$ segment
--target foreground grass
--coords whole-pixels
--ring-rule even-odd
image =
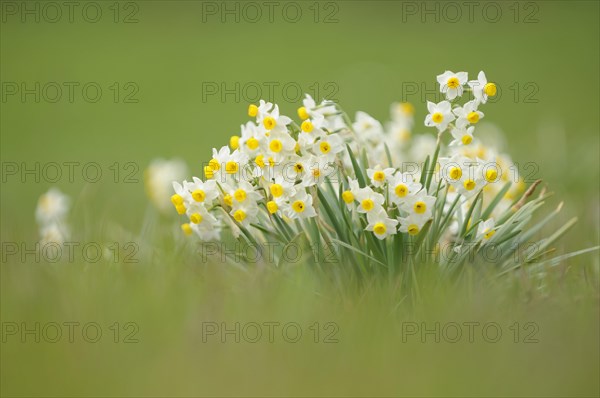
[[[597,268],[597,264],[585,268],[560,265],[545,276],[543,285],[519,273],[503,279],[490,279],[481,270],[471,269],[456,281],[439,281],[433,273],[420,272],[416,275],[420,296],[407,295],[398,279],[375,278],[357,285],[347,281],[328,278],[329,272],[299,265],[279,269],[254,267],[244,270],[218,264],[194,264],[180,257],[149,264],[3,264],[1,269],[2,319],[4,329],[9,322],[46,325],[50,322],[98,322],[104,335],[96,344],[84,341],[81,330],[76,330],[72,344],[68,339],[66,326],[58,343],[44,342],[44,337],[54,338],[55,332],[41,333],[41,342],[34,342],[35,335],[9,335],[3,329],[1,391],[3,396],[148,396],[314,395],[538,396],[595,396],[599,394],[598,292],[597,275],[581,275]],[[295,330],[275,330],[271,343],[264,325],[262,338],[253,344],[254,329],[240,330],[252,322],[298,323],[303,336],[294,344]],[[207,323],[232,329],[240,322],[239,344],[235,335],[208,334]],[[494,342],[497,327],[482,331],[484,325],[495,322],[503,334]],[[465,322],[477,322],[471,343]],[[462,337],[454,343],[456,332],[449,323],[461,325]],[[433,330],[439,322],[439,343],[435,333],[421,335],[424,328]],[[119,322],[118,344],[111,325]],[[519,335],[515,335],[514,323],[518,322]],[[315,336],[315,322],[320,333]]]

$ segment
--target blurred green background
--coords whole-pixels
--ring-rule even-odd
[[[77,2],[71,18],[65,5],[56,23],[55,10],[44,2],[2,2],[0,46],[2,92],[0,120],[2,162],[33,167],[34,163],[98,162],[104,175],[99,183],[86,183],[77,167],[73,183],[65,175],[55,184],[3,173],[1,200],[1,241],[34,242],[37,237],[34,213],[37,198],[53,184],[74,198],[79,221],[93,237],[110,219],[129,231],[138,231],[143,225],[147,203],[143,187],[143,169],[154,157],[181,157],[197,176],[212,147],[222,147],[247,119],[247,99],[255,96],[251,86],[262,87],[262,98],[277,102],[286,114],[294,115],[299,102],[293,86],[321,97],[335,89],[334,96],[351,115],[360,109],[385,122],[392,101],[406,100],[416,105],[416,133],[427,133],[422,123],[426,110],[423,89],[435,91],[435,76],[446,70],[467,71],[473,79],[481,69],[502,88],[500,99],[483,107],[487,119],[505,131],[508,151],[518,163],[536,162],[540,167],[533,177],[542,178],[555,195],[551,203],[566,202],[561,221],[577,215],[579,223],[562,243],[566,251],[598,245],[600,89],[599,2],[589,1],[478,2],[473,11],[459,1],[460,16],[444,2],[349,1],[275,3],[271,22],[264,2],[139,1],[135,2]],[[138,320],[145,340],[131,348],[119,346],[2,344],[2,393],[9,395],[88,395],[349,394],[500,395],[598,395],[597,290],[580,287],[568,288],[561,297],[527,319],[540,319],[550,337],[532,348],[471,345],[467,347],[419,345],[408,347],[397,344],[397,316],[390,316],[398,304],[391,299],[356,301],[329,297],[315,298],[311,285],[258,295],[256,307],[246,298],[264,285],[235,277],[238,294],[227,300],[232,285],[217,277],[216,287],[204,281],[212,277],[165,262],[159,266],[133,270],[99,269],[89,266],[39,270],[39,264],[2,264],[2,321],[69,319]],[[262,319],[334,320],[340,322],[344,342],[332,347],[314,346],[203,346],[187,339],[198,329],[187,324],[207,317],[237,319],[241,316]],[[503,307],[494,302],[485,310],[471,304],[458,318],[471,320],[489,317]],[[99,86],[103,93],[96,103],[86,99],[85,84]],[[31,93],[22,97],[22,83],[30,90],[40,83],[40,102]],[[54,103],[53,81],[62,87],[62,98]],[[249,87],[222,97],[222,83],[228,89]],[[596,254],[584,257],[578,262],[597,264]],[[65,82],[75,82],[72,103]],[[139,183],[123,182],[131,170]],[[405,89],[416,84],[420,92],[409,95]],[[517,314],[499,314],[500,319],[513,319]],[[263,14],[254,24],[256,5]],[[220,92],[212,94],[205,89],[217,86]],[[114,182],[115,162],[121,174]],[[424,311],[422,316],[435,317],[436,312]],[[140,169],[124,168],[131,161]],[[459,316],[449,311],[443,319]]]

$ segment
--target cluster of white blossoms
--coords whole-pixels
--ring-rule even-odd
[[[43,245],[50,243],[62,244],[68,239],[70,233],[66,219],[70,206],[70,198],[66,195],[56,188],[52,188],[38,198],[35,216],[39,227],[40,243]]]
[[[288,225],[301,230],[303,220],[320,216],[332,204],[320,199],[321,195],[334,193],[339,205],[333,218],[346,218],[354,226],[382,240],[397,234],[418,235],[434,216],[436,204],[443,199],[447,208],[460,196],[460,208],[469,208],[469,202],[481,191],[485,201],[491,201],[508,181],[518,177],[509,157],[482,143],[474,134],[475,126],[485,116],[478,108],[497,93],[495,84],[487,82],[484,72],[479,73],[477,80],[469,81],[466,72],[455,73],[448,71],[438,76],[440,90],[447,98],[439,103],[427,102],[428,113],[423,124],[437,129],[437,136],[429,134],[413,136],[415,108],[407,103],[396,103],[391,106],[391,121],[385,125],[363,112],[357,112],[354,123],[336,102],[324,100],[318,104],[308,94],[297,112],[299,118],[297,122],[281,114],[277,105],[261,100],[259,105],[249,105],[248,114],[252,119],[241,126],[240,134],[231,137],[228,146],[213,150],[212,159],[203,167],[204,179],[193,177],[191,181],[175,182],[171,200],[178,213],[188,218],[181,228],[188,235],[195,233],[203,240],[219,239],[223,229],[229,229],[237,238],[243,231],[282,233]],[[481,240],[490,239],[494,229],[493,219],[479,224]],[[515,184],[502,199],[504,210],[511,204],[522,184]],[[422,163],[434,154],[430,175],[426,175],[427,165]],[[461,224],[464,211],[453,214],[454,224]],[[467,92],[472,93],[472,99],[460,105],[459,100]],[[451,143],[439,146],[446,132]],[[447,188],[447,195],[440,194],[443,187]]]

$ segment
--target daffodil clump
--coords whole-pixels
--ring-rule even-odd
[[[467,73],[446,71],[436,78],[446,99],[438,103],[428,102],[424,125],[435,129],[437,134],[412,135],[414,124],[414,107],[407,103],[392,104],[391,121],[384,125],[364,112],[357,112],[354,123],[337,103],[325,100],[317,104],[308,94],[297,112],[297,120],[281,114],[278,106],[262,100],[248,107],[249,121],[242,125],[240,134],[231,137],[228,146],[213,150],[212,158],[203,166],[204,178],[193,177],[191,181],[175,182],[171,200],[177,212],[188,220],[181,227],[186,235],[196,234],[202,241],[220,241],[226,233],[251,246],[273,241],[288,245],[304,242],[312,247],[329,247],[334,258],[363,269],[370,263],[396,268],[402,263],[433,260],[450,266],[480,259],[486,246],[491,244],[501,252],[494,261],[508,266],[516,253],[527,251],[515,261],[519,264],[534,260],[554,239],[545,241],[536,248],[523,250],[521,245],[541,228],[541,224],[526,228],[534,210],[540,206],[545,195],[529,201],[536,184],[528,189],[509,156],[482,142],[476,134],[477,125],[485,116],[480,107],[496,94],[496,84],[489,82],[481,71],[477,79],[469,81]]]

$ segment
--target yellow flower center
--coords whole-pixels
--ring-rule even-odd
[[[269,166],[272,167],[275,165],[275,161],[273,157],[270,156],[268,159]]]
[[[278,153],[282,150],[283,146],[280,140],[276,139],[270,142],[269,147],[272,152]]]
[[[259,155],[255,158],[255,162],[259,167],[264,168],[265,164],[264,159],[264,155]]]
[[[186,213],[186,208],[184,204],[180,204],[175,206],[177,213],[181,215]]]
[[[426,212],[427,207],[424,201],[418,201],[414,204],[413,208],[416,214],[422,214]]]
[[[194,200],[198,202],[202,202],[205,200],[206,196],[205,192],[203,190],[199,189],[192,191],[192,196]]]
[[[297,173],[302,173],[304,169],[304,166],[300,163],[296,163],[294,166],[294,171]]]
[[[485,232],[484,237],[486,240],[491,238],[496,232],[495,230],[490,230],[489,232]]]
[[[302,122],[301,127],[302,131],[309,133],[313,130],[314,127],[310,120],[304,120],[306,121]]]
[[[264,127],[268,130],[272,130],[276,125],[276,120],[272,117],[268,116],[264,118],[263,123]]]
[[[252,104],[250,104],[248,108],[248,115],[251,117],[256,117],[258,113],[258,108],[256,105]]]
[[[380,223],[376,223],[373,228],[373,232],[378,235],[382,235],[386,233],[387,229],[386,225],[384,223],[378,222]]]
[[[469,145],[472,141],[473,140],[472,136],[466,134],[462,136],[461,140],[464,145]]]
[[[320,177],[321,173],[320,169],[316,168],[317,169],[313,169],[312,172],[313,177],[317,178]]]
[[[229,206],[232,206],[233,202],[233,198],[230,194],[226,194],[223,198],[224,203]]]
[[[246,141],[246,145],[250,150],[254,150],[258,148],[259,144],[259,140],[254,137],[251,137]]]
[[[214,170],[213,168],[209,166],[205,166],[204,169],[204,174],[206,179],[212,179],[214,176]]]
[[[342,199],[343,199],[345,203],[349,204],[353,202],[354,200],[354,196],[352,192],[348,190],[342,193]]]
[[[449,171],[449,177],[454,180],[457,180],[461,178],[462,176],[462,169],[459,167],[452,167]]]
[[[274,198],[275,197],[279,197],[283,195],[283,187],[279,184],[272,184],[270,187],[270,191]]]
[[[297,111],[299,117],[303,120],[308,119],[309,117],[308,113],[305,107],[299,107]]]
[[[234,135],[230,137],[230,147],[235,150],[239,148],[239,141],[240,137],[236,135]]]
[[[361,202],[362,208],[366,211],[371,211],[374,207],[374,203],[372,199],[365,199]]]
[[[399,197],[405,197],[408,193],[409,189],[408,188],[405,184],[398,184],[395,188],[395,194]]]
[[[475,111],[471,112],[467,115],[467,119],[470,123],[475,124],[479,121],[480,117],[478,112],[473,112]]]
[[[214,171],[218,171],[220,168],[220,164],[218,160],[213,158],[213,159],[210,160],[208,166]]]
[[[243,210],[239,209],[234,212],[234,219],[240,223],[244,221],[246,217],[246,213]]]
[[[190,217],[190,221],[195,224],[198,224],[203,221],[201,220],[203,219],[201,214],[197,213],[193,213]]]
[[[495,84],[493,83],[487,83],[484,87],[484,91],[486,95],[491,96],[495,96],[497,92],[497,88]]]
[[[181,225],[181,228],[184,234],[189,236],[190,235],[191,235],[193,231],[191,227],[188,223],[185,223]]]
[[[415,111],[415,110],[414,106],[410,103],[401,103],[400,105],[403,112],[408,115],[413,115]]]
[[[247,199],[247,194],[245,190],[241,189],[237,189],[234,193],[234,195],[233,195],[236,201],[241,202],[242,202]]]
[[[417,235],[419,232],[419,227],[415,224],[410,224],[407,229],[408,233],[411,235]]]
[[[330,144],[328,142],[324,141],[322,141],[319,146],[320,150],[323,154],[326,154],[330,152],[331,148]]]
[[[468,179],[464,181],[464,188],[469,191],[473,190],[475,188],[476,184],[473,180],[469,179]]]
[[[239,166],[237,162],[231,161],[229,161],[226,163],[225,170],[228,174],[234,174],[238,172],[239,168]]]
[[[305,209],[305,204],[303,201],[297,200],[292,204],[292,208],[296,213],[300,213],[304,211]]]
[[[383,182],[385,179],[385,173],[382,171],[375,171],[373,175],[373,179],[378,182]]]
[[[458,78],[454,76],[452,77],[450,77],[447,81],[447,87],[450,88],[454,89],[460,86],[460,83]]]
[[[267,202],[267,208],[270,214],[274,214],[278,210],[278,206],[276,202],[272,201],[268,201],[270,202]]]
[[[495,182],[498,176],[498,173],[496,169],[494,168],[490,169],[488,169],[485,174],[485,178],[487,182]]]
[[[433,114],[432,117],[433,122],[437,123],[441,123],[442,122],[444,118],[442,114],[438,112],[437,112]]]
[[[175,194],[171,196],[171,201],[175,206],[183,204],[183,199],[179,194]]]

